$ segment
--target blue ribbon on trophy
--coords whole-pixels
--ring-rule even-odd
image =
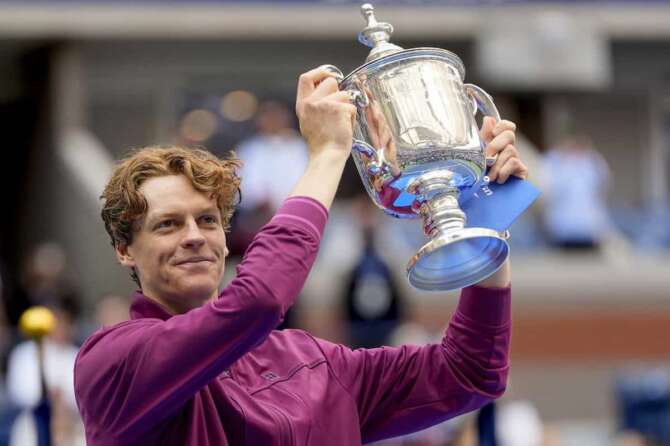
[[[512,224],[540,195],[539,189],[528,181],[515,177],[510,177],[504,184],[490,183],[482,186],[469,200],[462,204],[463,211],[467,214],[466,227],[482,227],[492,229],[498,232],[505,232]]]

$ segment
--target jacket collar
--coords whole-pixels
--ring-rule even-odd
[[[144,295],[141,291],[137,290],[132,294],[132,302],[130,308],[130,315],[131,319],[150,318],[155,318],[163,320],[167,320],[173,316],[167,309],[156,301]]]

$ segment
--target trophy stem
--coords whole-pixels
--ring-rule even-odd
[[[458,289],[478,282],[491,275],[503,264],[509,253],[509,247],[504,239],[495,230],[484,228],[465,228],[466,216],[459,206],[459,191],[452,183],[453,173],[447,170],[438,170],[425,173],[408,184],[407,192],[415,194],[416,199],[412,207],[423,218],[424,232],[429,240],[409,261],[407,268],[409,283],[418,289],[439,291]]]
[[[419,209],[424,223],[424,232],[430,239],[435,238],[447,232],[456,231],[464,228],[466,221],[466,215],[460,208],[458,202],[458,190],[450,189],[438,195],[431,199],[422,203]]]
[[[458,201],[459,197],[459,190],[452,185],[453,173],[448,170],[439,170],[426,173],[414,179],[408,186],[408,191],[417,197],[413,207],[415,211],[422,216],[424,233],[430,238],[435,238],[448,232],[461,230],[465,227],[466,215],[460,208]]]

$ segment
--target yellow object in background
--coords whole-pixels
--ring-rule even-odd
[[[25,311],[21,316],[19,320],[19,325],[21,330],[27,337],[40,339],[51,332],[55,325],[56,320],[52,311],[45,307],[41,306],[34,306]]]

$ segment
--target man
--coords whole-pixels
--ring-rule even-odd
[[[308,144],[309,162],[304,174],[275,216],[257,235],[237,269],[236,278],[219,293],[226,253],[224,229],[231,214],[239,181],[234,173],[236,161],[221,161],[206,152],[175,148],[142,150],[119,163],[104,193],[103,218],[121,264],[131,269],[140,287],[131,306],[131,320],[95,333],[82,348],[75,367],[75,389],[90,445],[354,445],[416,431],[478,407],[503,394],[508,367],[510,300],[510,276],[508,264],[478,286],[465,289],[442,344],[352,351],[299,330],[273,331],[301,289],[317,253],[319,241],[349,152],[356,109],[325,68],[318,68],[300,76],[296,105],[301,131]],[[515,154],[513,122],[486,120],[483,131],[490,152],[500,153],[491,174],[503,182],[511,174],[525,176],[525,167]]]

